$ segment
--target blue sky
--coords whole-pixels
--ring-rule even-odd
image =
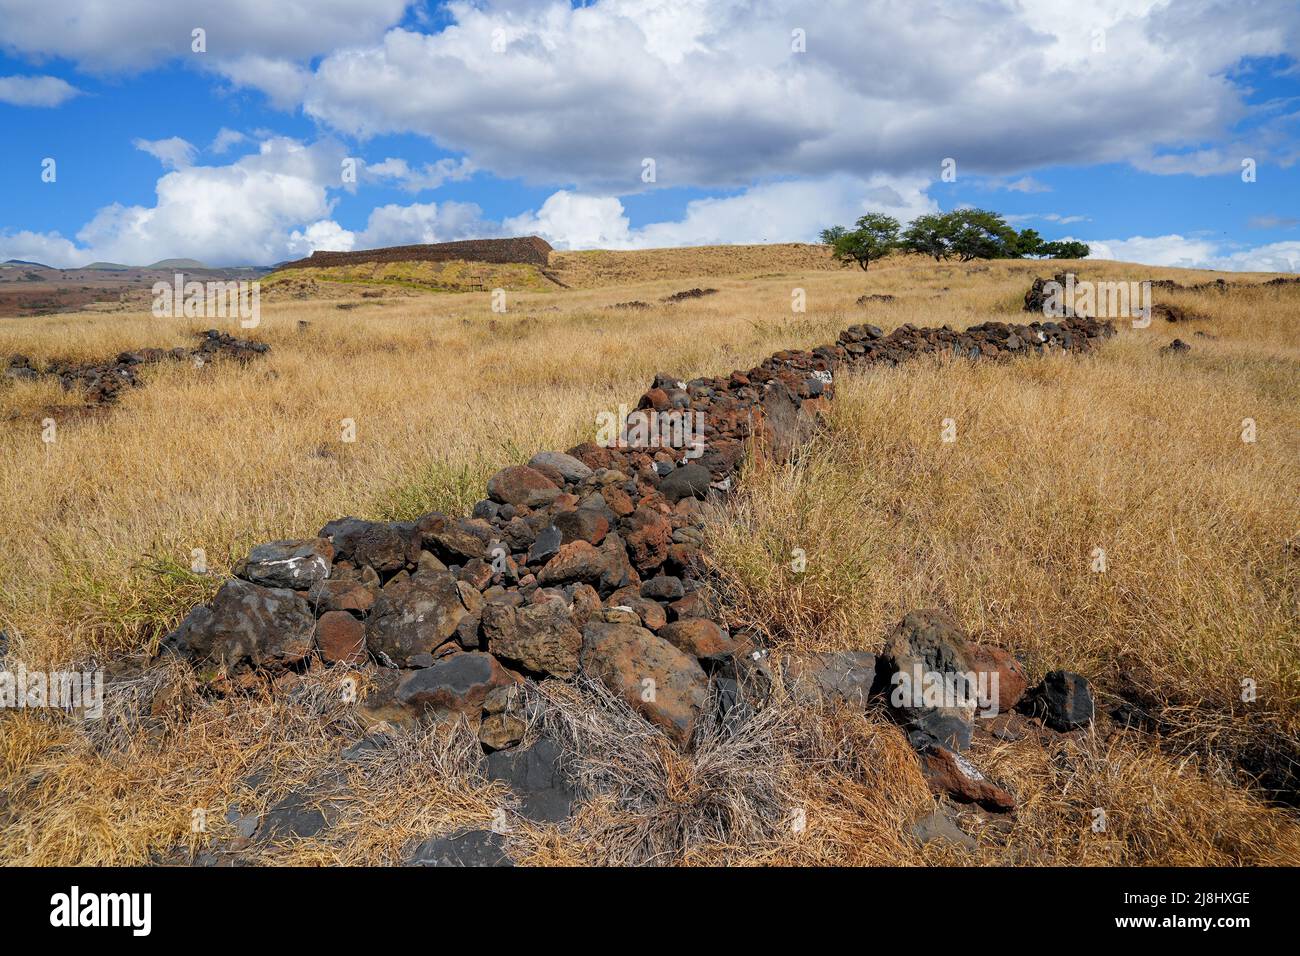
[[[313,251],[535,232],[562,248],[624,248],[702,243],[812,241],[822,227],[881,210],[900,219],[964,204],[992,208],[1050,238],[1084,238],[1100,256],[1165,265],[1300,272],[1300,5],[1262,0],[1100,0],[1091,4],[1053,0],[822,0],[606,0],[578,5],[555,2],[406,3],[401,0],[304,0],[291,6],[240,1],[0,0],[0,258],[25,258],[71,267],[100,258],[137,264],[180,255],[216,264],[272,263]],[[944,159],[956,160],[955,181],[940,177]],[[56,161],[54,182],[41,181],[46,158]],[[1254,160],[1254,182],[1242,179],[1245,159]],[[192,49],[195,28],[204,29],[204,50]]]

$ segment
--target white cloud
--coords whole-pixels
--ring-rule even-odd
[[[0,102],[23,107],[56,107],[80,94],[81,91],[59,78],[51,76],[15,76],[0,77]]]
[[[785,181],[758,185],[735,196],[692,200],[680,220],[652,223],[633,230],[618,197],[585,195],[570,191],[555,192],[538,210],[504,220],[504,230],[515,235],[539,234],[558,248],[647,248],[691,245],[813,241],[828,223],[850,224],[866,211],[884,212],[906,223],[920,214],[937,211],[938,205],[924,193],[924,179],[878,175],[868,178],[833,176],[818,180]]]
[[[474,237],[496,232],[496,225],[483,221],[481,208],[471,203],[446,202],[430,203],[403,206],[394,204],[377,207],[370,213],[366,228],[358,236],[357,248],[370,248],[394,245],[440,242]]]
[[[0,228],[0,261],[15,259],[37,262],[57,268],[66,268],[88,264],[92,260],[72,242],[56,232],[40,233],[25,230],[10,232]]]
[[[559,191],[548,197],[538,210],[506,219],[503,225],[507,232],[514,235],[539,235],[559,249],[602,248],[627,248],[632,244],[629,220],[625,214],[621,201],[616,197],[587,196],[567,191]]]
[[[1025,176],[1006,184],[1003,188],[1009,191],[1025,193],[1038,193],[1051,191],[1052,188],[1040,182],[1029,176]]]
[[[1237,251],[1229,253],[1214,260],[1217,264],[1210,267],[1236,271],[1300,272],[1300,241],[1285,241]]]
[[[403,189],[413,192],[436,189],[446,182],[464,181],[475,173],[474,165],[466,159],[448,157],[426,164],[417,169],[411,167],[405,160],[398,158],[389,158],[377,163],[367,163],[363,168],[363,177],[370,181],[396,185]]]
[[[216,135],[209,148],[212,153],[221,154],[228,152],[230,148],[243,142],[248,138],[241,132],[222,127]]]
[[[1231,249],[1209,239],[1195,239],[1176,234],[1154,237],[1133,237],[1128,239],[1088,240],[1091,250],[1090,258],[1106,259],[1158,266],[1234,271],[1300,272],[1300,241],[1281,242],[1242,249]]]
[[[659,185],[741,186],[781,176],[825,177],[836,173],[937,171],[941,158],[955,157],[963,171],[1002,175],[1046,164],[1135,161],[1173,172],[1183,151],[1222,135],[1250,111],[1225,71],[1243,57],[1279,55],[1300,46],[1300,8],[1229,3],[1225,0],[1120,0],[1084,5],[1068,0],[947,4],[846,0],[793,3],[770,0],[603,0],[574,9],[568,2],[449,4],[452,25],[433,35],[394,28],[375,44],[357,43],[323,58],[304,94],[308,114],[361,137],[388,132],[421,133],[498,175],[546,183],[572,183],[581,193],[615,195],[639,190],[642,157],[657,159]],[[789,33],[795,24],[807,32],[807,53],[792,53]],[[1105,53],[1092,52],[1091,33],[1105,28]]]
[[[351,251],[356,243],[355,233],[345,229],[332,220],[320,220],[309,225],[300,231],[296,229],[291,232],[287,246],[290,258],[303,258],[309,256],[316,250],[331,251]]]
[[[153,156],[167,168],[178,169],[192,166],[197,155],[197,147],[180,137],[171,137],[166,139],[154,140],[137,139],[133,141],[134,147]]]
[[[256,89],[265,94],[273,106],[282,110],[291,110],[300,102],[309,81],[310,73],[306,68],[291,60],[254,54],[249,54],[233,58],[219,58],[213,61],[217,71],[238,86]]]
[[[137,72],[171,59],[185,59],[202,66],[207,62],[237,62],[242,56],[301,61],[350,44],[373,42],[401,19],[408,0],[298,0],[292,3],[254,2],[243,0],[115,0],[111,3],[88,3],[84,0],[0,0],[0,23],[4,23],[0,46],[25,55],[68,58],[87,70],[99,72]],[[191,33],[196,27],[206,30],[207,53],[197,54],[191,51]]]
[[[100,209],[76,235],[76,244],[57,234],[10,233],[0,237],[4,257],[29,258],[45,255],[51,265],[74,266],[98,259],[138,265],[169,257],[194,258],[213,265],[272,263],[290,257],[299,246],[292,233],[329,216],[334,206],[327,189],[337,186],[343,149],[329,140],[308,146],[291,139],[274,137],[259,144],[259,151],[224,166],[186,166],[167,173],[156,182],[156,202],[151,206],[113,204]]]

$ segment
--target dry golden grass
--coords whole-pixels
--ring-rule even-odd
[[[983,833],[976,861],[1070,863],[1297,862],[1295,819],[1229,778],[1226,761],[1262,736],[1293,740],[1300,729],[1296,550],[1300,444],[1300,297],[1291,288],[1160,295],[1212,318],[1205,324],[1127,330],[1094,357],[974,365],[928,362],[843,382],[826,431],[799,466],[756,471],[716,528],[713,543],[738,622],[762,627],[778,641],[818,647],[874,647],[887,624],[911,606],[945,605],[982,639],[1024,652],[1035,676],[1057,665],[1085,671],[1107,689],[1128,674],[1178,717],[1185,739],[1154,741],[1134,735],[1065,744],[1064,757],[1028,740],[976,753],[976,760],[1023,802],[1010,836]],[[1016,321],[1029,276],[1051,272],[1050,264],[883,261],[867,273],[828,267],[821,249],[780,247],[767,257],[752,249],[558,254],[552,265],[575,290],[510,294],[508,314],[492,315],[486,293],[320,302],[264,300],[260,337],[274,350],[249,366],[160,365],[105,415],[57,413],[59,440],[42,445],[39,420],[49,406],[75,402],[47,385],[0,384],[0,625],[28,668],[149,650],[254,542],[308,534],[343,513],[385,518],[468,508],[496,467],[591,438],[596,412],[632,402],[656,370],[694,375],[747,367],[778,348],[822,344],[851,322],[962,326],[992,318]],[[37,713],[0,714],[0,861],[40,863],[131,863],[229,838],[225,807],[259,812],[288,790],[330,778],[347,794],[322,838],[255,851],[260,862],[395,863],[412,841],[462,825],[486,826],[503,795],[470,779],[465,741],[446,731],[407,739],[369,762],[341,765],[336,752],[358,732],[333,699],[342,675],[312,670],[297,689],[224,702],[184,692],[183,713],[140,718],[153,682],[187,678],[148,670],[103,729]],[[948,862],[957,851],[914,847],[906,829],[930,804],[901,734],[875,717],[816,719],[782,747],[792,772],[788,801],[807,810],[806,833],[689,844],[678,862],[791,863]],[[134,347],[192,345],[191,333],[212,324],[120,313],[9,320],[0,325],[0,352],[94,360]],[[520,827],[511,849],[525,863],[611,862],[589,835],[644,833],[648,820],[689,818],[710,768],[675,766],[669,804],[632,807],[608,796],[592,802],[567,830]],[[1086,262],[1084,278],[1204,280],[1214,275]],[[1110,807],[1112,830],[1090,841],[1088,804]],[[670,307],[661,297],[700,284],[720,293]],[[1195,346],[1188,356],[1163,359],[1155,350],[1178,334]],[[794,546],[807,550],[810,570],[797,581],[784,566]],[[213,575],[189,574],[191,549],[204,548]],[[192,808],[209,808],[209,834],[190,833]],[[1258,702],[1239,701],[1241,678],[1258,681]],[[939,442],[941,419],[957,421],[958,442]],[[794,287],[807,290],[808,313],[790,313]],[[1094,547],[1106,548],[1107,573],[1088,570]],[[895,303],[854,305],[872,291],[897,295]],[[1259,423],[1254,445],[1238,438],[1245,417]],[[606,308],[631,299],[655,304],[645,312]],[[357,442],[340,441],[345,418],[356,421]]]
[[[841,267],[831,259],[826,246],[790,243],[766,245],[668,248],[621,252],[597,250],[574,252],[553,252],[550,257],[551,270],[569,287],[582,289],[616,286],[653,280],[674,280],[680,277],[716,278],[743,276],[759,278],[800,274],[813,270],[837,270]]]

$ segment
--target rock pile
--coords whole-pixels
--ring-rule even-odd
[[[889,334],[871,325],[850,326],[833,345],[777,353],[750,370],[686,381],[660,373],[640,400],[627,435],[536,456],[495,473],[469,518],[430,512],[413,521],[378,522],[349,517],[329,522],[313,538],[273,542],[255,547],[210,603],[196,608],[164,642],[165,649],[188,657],[218,688],[239,688],[318,656],[326,662],[370,666],[375,685],[358,710],[371,726],[466,717],[489,752],[510,748],[522,739],[528,720],[516,687],[531,678],[588,676],[602,682],[680,746],[688,746],[702,718],[735,720],[764,705],[776,682],[768,652],[752,635],[731,632],[704,583],[702,500],[730,491],[748,447],[780,459],[792,452],[833,394],[835,377],[844,371],[945,352],[972,359],[1057,350],[1083,352],[1114,331],[1109,323],[1073,318],[1027,325],[988,322],[963,331],[904,326]],[[786,656],[785,681],[794,696],[860,707],[896,673],[917,664],[940,673],[997,670],[1006,708],[1016,706],[1025,688],[1023,668],[1003,651],[969,644],[955,623],[939,612],[915,612],[898,624],[880,658],[865,653]],[[1011,799],[979,786],[948,756],[969,743],[972,714],[967,708],[898,707],[896,714],[918,748],[955,787],[992,806]],[[648,442],[635,426],[664,421],[692,426],[661,429]],[[1069,699],[1070,723],[1081,712],[1078,693]],[[1060,694],[1035,695],[1048,706]]]
[[[1054,282],[1062,287],[1066,286],[1069,278],[1073,273],[1063,273],[1056,273],[1050,281],[1037,276],[1025,296],[1023,308],[1025,312],[1044,313],[1050,295],[1046,288],[1048,282]]]
[[[671,303],[683,301],[691,299],[700,298],[717,293],[718,290],[714,288],[702,288],[696,287],[691,289],[677,292],[664,297],[661,301]]]
[[[6,377],[18,380],[35,380],[45,376],[56,376],[65,390],[83,390],[88,405],[108,405],[116,402],[122,390],[141,385],[136,370],[140,367],[168,360],[189,360],[201,363],[223,357],[245,362],[269,351],[269,345],[235,337],[217,330],[209,330],[201,334],[199,346],[189,349],[178,347],[172,349],[150,348],[121,353],[111,361],[84,363],[53,361],[41,370],[25,355],[12,355],[4,372]]]

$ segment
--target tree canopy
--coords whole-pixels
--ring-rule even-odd
[[[1083,259],[1091,252],[1087,244],[1076,240],[1045,241],[1036,230],[1027,228],[1018,232],[1008,224],[1002,215],[988,210],[967,208],[919,216],[900,234],[897,219],[877,213],[869,213],[859,218],[853,228],[835,226],[822,230],[821,241],[832,248],[833,256],[844,264],[856,263],[865,271],[871,261],[882,257],[895,249],[927,256],[936,260],[955,259],[965,262],[976,259],[1035,258]]]
[[[852,230],[837,226],[823,230],[821,234],[822,241],[831,247],[833,256],[844,265],[855,263],[863,270],[867,270],[871,261],[882,258],[898,246],[900,224],[896,219],[882,214],[868,213],[858,219]]]

